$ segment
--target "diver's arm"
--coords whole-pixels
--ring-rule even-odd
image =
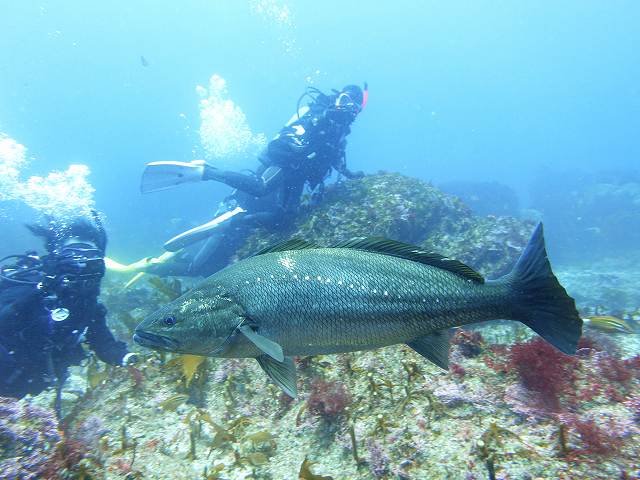
[[[354,172],[347,168],[346,163],[346,153],[344,149],[342,149],[337,161],[332,164],[333,168],[339,173],[344,176],[348,179],[359,179],[364,177],[364,172],[360,171]]]
[[[106,324],[106,317],[107,309],[99,302],[95,311],[95,316],[89,326],[86,337],[92,350],[97,354],[98,358],[106,363],[113,365],[122,365],[124,357],[129,353],[126,343],[116,340]]]

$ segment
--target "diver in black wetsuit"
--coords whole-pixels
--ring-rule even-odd
[[[303,189],[307,183],[312,191],[320,186],[333,169],[348,178],[359,178],[363,173],[351,173],[346,166],[346,138],[350,131],[350,126],[362,109],[363,101],[363,92],[358,86],[350,85],[331,96],[327,96],[318,91],[306,110],[297,114],[268,145],[265,152],[259,157],[262,165],[254,175],[219,170],[205,164],[203,179],[219,181],[257,197],[263,197],[273,192],[278,196],[277,203],[285,217],[297,211]]]
[[[207,276],[224,267],[233,253],[257,224],[271,229],[289,226],[299,209],[305,185],[311,190],[316,201],[321,198],[324,188],[324,181],[334,170],[348,179],[362,178],[363,172],[351,172],[346,165],[346,138],[350,132],[350,126],[366,104],[368,91],[365,83],[364,91],[356,85],[349,85],[329,96],[314,88],[309,88],[299,100],[297,113],[268,145],[259,157],[261,164],[255,173],[248,174],[218,169],[200,160],[188,163],[172,162],[158,162],[148,165],[143,178],[142,190],[146,193],[190,181],[215,180],[237,189],[222,205],[217,214],[229,212],[238,207],[243,210],[223,224],[217,225],[202,248],[195,254],[180,255],[170,263],[151,266],[147,271],[162,275],[198,275]],[[307,95],[311,100],[307,106],[300,108],[300,103]],[[164,246],[172,250],[172,239]]]
[[[98,217],[95,213],[92,218],[82,217],[66,222],[50,221],[47,227],[29,226],[32,232],[46,241],[47,254],[41,257],[34,252],[6,257],[2,261],[16,259],[16,263],[0,267],[0,395],[21,398],[28,394],[37,394],[52,386],[58,386],[57,409],[59,414],[59,394],[69,366],[80,363],[86,354],[81,344],[86,341],[101,360],[112,365],[127,365],[135,360],[135,354],[129,353],[126,344],[115,339],[106,324],[106,309],[98,300],[101,280],[105,272],[104,257],[107,237]]]

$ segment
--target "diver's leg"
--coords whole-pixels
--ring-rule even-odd
[[[216,233],[208,238],[203,245],[198,251],[189,265],[189,270],[190,274],[208,276],[200,272],[212,273],[223,267],[215,268],[217,267],[216,263],[220,263],[220,256],[218,252],[221,243],[225,237],[224,233]]]
[[[172,276],[190,276],[189,269],[190,263],[187,254],[181,254],[173,257],[168,261],[160,263],[152,264],[145,268],[143,272],[161,277]]]
[[[224,183],[232,187],[257,197],[261,197],[271,192],[278,184],[282,170],[280,167],[269,167],[260,175],[246,174],[230,171],[225,171],[208,166],[205,170],[203,176],[203,180],[212,180]]]
[[[227,266],[231,258],[246,240],[257,224],[253,221],[254,215],[247,216],[232,220],[223,230],[218,232],[208,240],[198,253],[191,265],[190,270],[192,275],[199,275],[207,277]]]

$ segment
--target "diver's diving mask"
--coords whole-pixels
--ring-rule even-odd
[[[88,288],[97,286],[105,273],[104,253],[98,248],[94,242],[74,237],[66,239],[62,245],[53,252],[50,259],[50,270],[48,273],[58,278],[62,285],[71,286],[78,288]]]
[[[360,112],[361,106],[356,102],[354,100],[349,93],[343,92],[338,94],[335,101],[334,105],[337,110],[348,111],[356,115]]]
[[[349,123],[353,121],[356,117],[364,108],[366,104],[368,96],[368,86],[366,81],[363,89],[355,85],[346,86],[342,91],[334,91],[333,104],[330,110],[331,115],[335,120]]]

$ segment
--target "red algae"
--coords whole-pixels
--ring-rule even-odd
[[[544,340],[538,337],[528,342],[514,344],[511,349],[508,366],[517,372],[523,385],[528,389],[538,394],[544,408],[556,412],[561,410],[560,397],[572,391],[575,379],[574,370],[578,363],[576,358],[562,353]]]
[[[350,395],[342,383],[320,379],[315,379],[311,384],[310,394],[307,401],[309,411],[329,421],[333,421],[346,412],[346,408],[350,405],[352,400]]]

